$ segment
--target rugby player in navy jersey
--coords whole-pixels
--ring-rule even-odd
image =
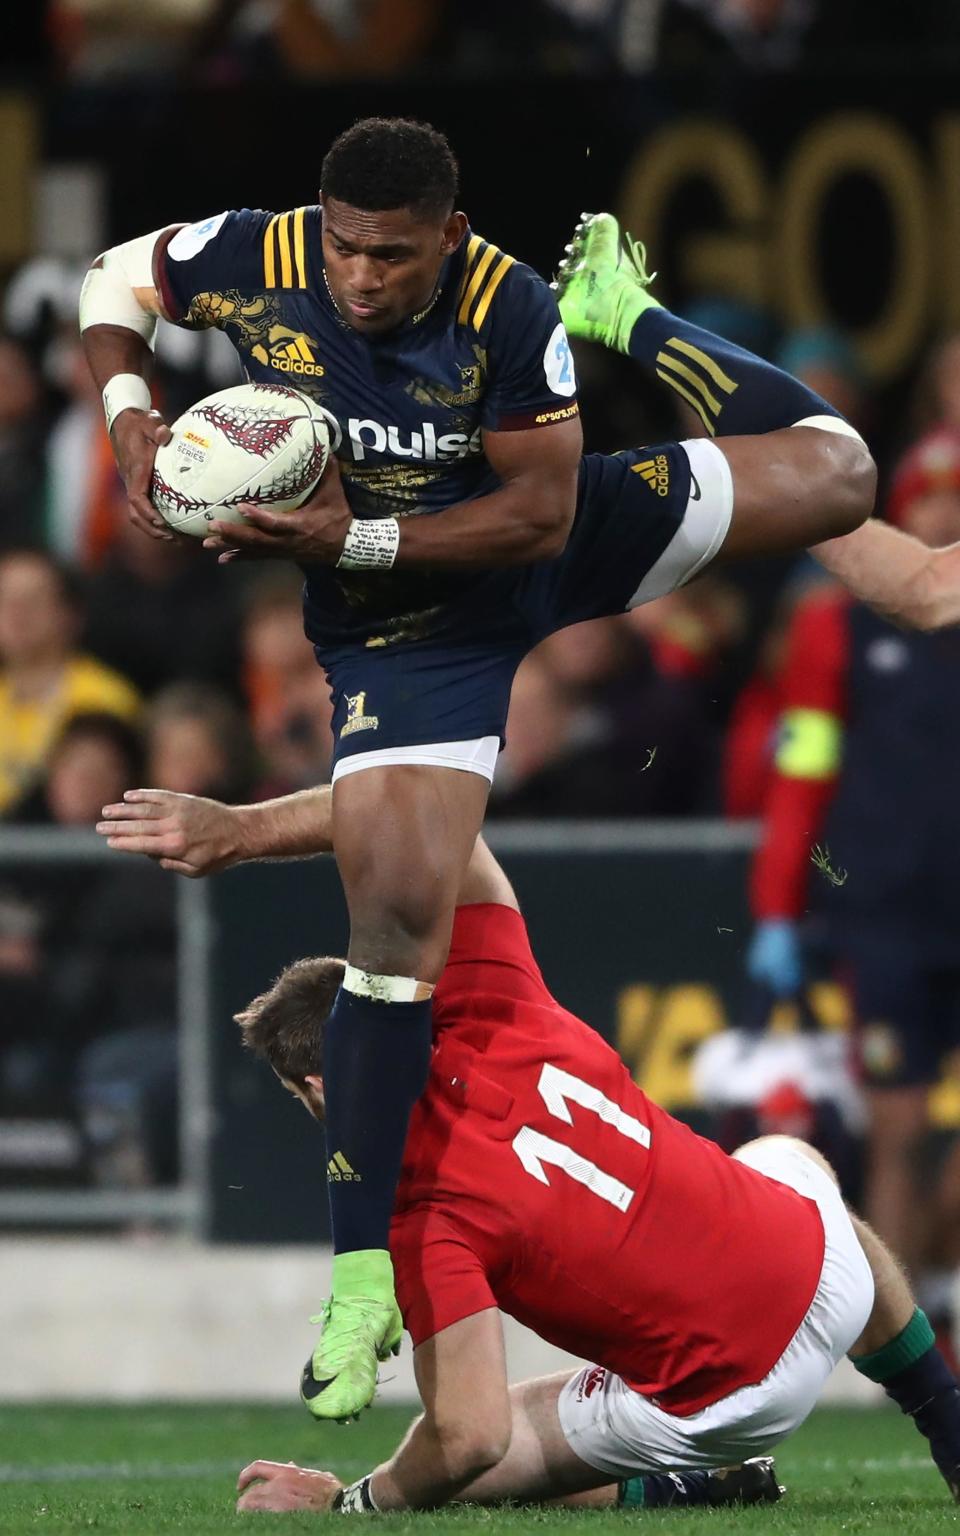
[[[582,458],[573,367],[556,297],[535,273],[472,231],[455,206],[458,170],[446,140],[432,128],[403,120],[364,119],[336,140],[322,164],[320,205],[277,215],[242,210],[143,236],[104,254],[89,272],[81,301],[81,327],[137,525],[160,538],[171,536],[146,497],[153,457],[169,430],[151,408],[146,378],[156,317],[227,331],[252,381],[296,383],[330,413],[337,457],[307,505],[281,517],[250,507],[243,527],[213,524],[208,543],[225,563],[239,555],[293,558],[305,569],[305,625],[334,698],[334,841],[352,923],[346,975],[326,1028],[327,1154],[335,1259],[332,1305],[301,1389],[315,1417],[344,1418],[371,1401],[377,1366],[401,1337],[386,1239],[410,1109],[425,1082],[430,1045],[430,996],[445,962],[457,889],[482,820],[515,670],[524,653],[552,630],[649,600],[686,582],[713,559],[820,545],[824,560],[879,602],[895,583],[887,557],[851,556],[848,537],[872,511],[875,473],[866,445],[828,405],[787,375],[660,308],[638,258],[607,214],[581,224],[561,272],[559,297],[572,329],[627,352],[690,402],[713,437]]]

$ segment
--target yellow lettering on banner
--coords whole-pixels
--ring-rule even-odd
[[[618,200],[624,225],[641,236],[653,253],[660,249],[661,228],[671,202],[681,185],[694,179],[708,182],[719,198],[729,223],[724,232],[701,232],[688,238],[680,255],[680,276],[685,283],[734,294],[759,304],[768,302],[769,288],[766,253],[759,232],[769,209],[768,179],[759,153],[738,130],[715,119],[696,119],[677,127],[665,129],[641,145],[630,164]]]
[[[694,1050],[704,1040],[725,1026],[723,1005],[715,989],[700,984],[683,984],[661,989],[639,986],[626,987],[617,999],[616,1044],[642,1090],[663,1107],[672,1112],[695,1107],[698,1102],[693,1090],[690,1064]]]
[[[905,365],[924,336],[930,287],[931,263],[929,186],[924,164],[905,134],[883,117],[866,114],[839,114],[821,121],[805,136],[789,164],[782,189],[777,268],[782,274],[784,307],[787,320],[796,327],[828,324],[832,318],[822,289],[817,236],[827,193],[840,178],[857,172],[869,176],[885,195],[893,227],[896,257],[886,305],[880,315],[856,336],[862,357],[875,376],[886,379]],[[863,262],[871,261],[868,247],[861,252]]]

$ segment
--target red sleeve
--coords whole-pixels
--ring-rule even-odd
[[[414,1206],[395,1216],[391,1227],[390,1246],[394,1267],[398,1302],[405,1324],[415,1346],[462,1319],[497,1305],[481,1260],[465,1235],[451,1217],[429,1207]]]
[[[778,748],[763,816],[762,842],[754,860],[751,878],[751,901],[756,918],[797,918],[805,908],[812,846],[817,841],[835,789],[840,763],[843,725],[847,717],[848,625],[849,600],[845,593],[817,592],[800,603],[791,622],[780,689],[782,701]]]

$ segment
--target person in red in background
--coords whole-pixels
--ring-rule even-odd
[[[832,586],[817,588],[799,603],[791,622],[781,683],[782,712],[774,770],[763,814],[763,836],[751,873],[751,903],[757,922],[746,960],[750,977],[779,997],[797,995],[806,980],[801,920],[810,908],[819,914],[831,953],[851,987],[859,1027],[858,1046],[869,1109],[865,1203],[866,1217],[916,1275],[926,1263],[954,1271],[960,1256],[960,1202],[947,1192],[957,1185],[955,1158],[947,1165],[937,1196],[919,1199],[919,1152],[928,1130],[928,1093],[946,1053],[960,1042],[960,884],[955,877],[960,818],[956,787],[960,766],[960,722],[955,705],[960,675],[960,632],[906,633]],[[960,537],[960,430],[942,427],[922,438],[904,457],[895,475],[886,509],[888,520],[930,546]],[[932,1274],[925,1302],[946,1323],[945,1285]],[[825,846],[836,881],[817,875],[810,857],[815,844]]]

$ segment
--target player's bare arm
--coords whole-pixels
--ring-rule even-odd
[[[905,531],[873,518],[851,534],[813,546],[809,552],[857,598],[901,627],[932,631],[960,623],[960,543],[932,549]]]
[[[332,793],[329,786],[319,786],[268,801],[236,806],[204,797],[150,788],[128,790],[121,802],[105,806],[97,830],[113,850],[149,856],[166,869],[195,879],[246,862],[310,858],[332,852]],[[506,873],[482,838],[477,839],[457,897],[457,905],[489,903],[519,910],[517,899]]]
[[[491,494],[454,505],[431,516],[401,518],[395,565],[473,567],[524,564],[558,555],[566,542],[575,511],[582,433],[578,418],[524,431],[483,433],[484,453],[502,486]],[[235,552],[254,558],[282,558],[337,565],[353,518],[333,459],[315,494],[300,510],[279,515],[253,505],[244,509],[246,521],[242,526],[214,521],[204,547],[219,551],[222,562],[235,557]]]
[[[154,251],[175,230],[165,230],[137,238],[100,255],[92,265],[85,280],[80,305],[80,321],[84,350],[90,370],[102,397],[113,449],[127,490],[131,521],[142,531],[155,538],[171,539],[175,536],[150,503],[148,491],[157,448],[170,440],[170,429],[152,407],[149,384],[153,362],[152,349],[157,320],[165,315],[154,279]]]

